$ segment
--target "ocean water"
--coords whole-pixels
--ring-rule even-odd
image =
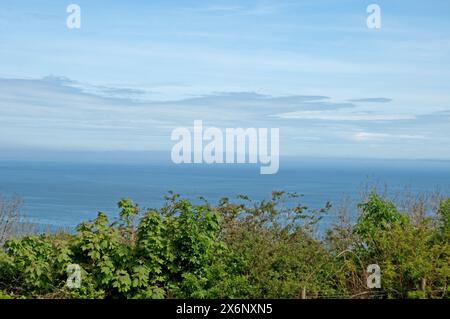
[[[116,204],[119,199],[124,197],[131,198],[142,207],[159,207],[163,202],[163,196],[171,190],[195,201],[200,195],[213,203],[223,196],[233,197],[238,194],[245,194],[256,200],[268,198],[272,190],[285,190],[303,194],[301,202],[312,208],[321,208],[328,201],[336,205],[345,198],[357,199],[362,191],[370,185],[388,185],[390,192],[407,189],[414,193],[438,190],[443,193],[450,194],[450,162],[446,161],[357,160],[332,159],[291,159],[281,163],[279,172],[274,175],[259,175],[259,166],[251,165],[177,165],[169,163],[142,163],[138,164],[25,161],[0,161],[0,194],[6,195],[17,194],[24,200],[23,213],[33,222],[61,227],[73,227],[83,220],[94,218],[98,211],[103,211],[114,217],[118,210]],[[333,212],[325,220],[329,222],[333,220]]]

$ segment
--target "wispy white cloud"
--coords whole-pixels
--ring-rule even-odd
[[[193,12],[209,13],[220,12],[238,12],[244,10],[244,7],[240,5],[231,5],[218,4],[214,5],[211,5],[199,7],[192,8],[188,8],[187,10]]]
[[[362,132],[357,132],[350,135],[350,139],[358,141],[382,141],[389,140],[393,141],[398,140],[419,140],[426,139],[426,136],[413,134],[412,135],[408,134],[400,134],[378,133],[368,132],[360,131]]]
[[[256,1],[239,4],[222,3],[206,5],[207,6],[200,6],[192,8],[184,9],[192,12],[207,13],[232,13],[241,15],[258,16],[262,16],[269,15],[280,12],[282,10],[287,8],[298,7],[299,4],[298,1],[283,1],[275,0],[270,1],[266,0],[264,1]]]
[[[389,98],[379,97],[377,98],[363,98],[353,99],[349,101],[351,102],[368,103],[388,103],[392,101],[393,100]]]
[[[195,119],[202,119],[205,126],[226,127],[280,127],[282,154],[295,154],[299,152],[327,155],[339,155],[339,144],[345,152],[365,152],[369,145],[377,144],[377,156],[382,154],[383,149],[389,150],[389,156],[401,157],[405,149],[413,150],[419,140],[427,140],[427,147],[435,150],[440,157],[447,156],[448,150],[441,146],[447,142],[450,135],[448,124],[450,113],[444,112],[421,115],[382,112],[381,105],[373,105],[375,113],[362,109],[368,109],[366,103],[349,103],[350,97],[345,98],[343,103],[325,95],[301,95],[275,96],[253,92],[212,92],[206,95],[163,101],[129,98],[130,93],[140,95],[141,89],[105,85],[100,87],[61,77],[48,77],[41,79],[0,79],[0,149],[5,147],[64,150],[141,151],[166,150],[171,147],[170,132],[178,126],[190,127]]]
[[[365,113],[342,113],[331,111],[297,111],[295,112],[290,112],[273,115],[273,117],[277,117],[283,119],[290,119],[311,120],[334,121],[389,121],[408,120],[412,120],[416,119],[416,116],[412,114],[387,114]]]

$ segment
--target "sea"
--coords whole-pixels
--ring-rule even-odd
[[[201,196],[213,204],[223,197],[235,198],[238,194],[244,194],[257,201],[270,198],[271,192],[275,190],[281,190],[303,194],[296,201],[312,209],[319,209],[329,202],[336,207],[346,200],[356,204],[361,198],[362,194],[374,187],[393,193],[405,191],[414,194],[437,192],[450,195],[450,161],[424,160],[389,160],[310,158],[291,158],[284,161],[281,159],[279,173],[271,175],[260,175],[259,165],[229,165],[183,164],[177,165],[167,161],[144,163],[93,162],[26,160],[0,160],[0,194],[4,197],[15,195],[22,199],[22,213],[30,222],[58,227],[73,228],[82,221],[93,219],[99,211],[105,212],[112,218],[118,214],[117,202],[122,198],[130,198],[142,208],[157,208],[164,204],[164,196],[172,191],[197,203]],[[332,209],[324,218],[324,223],[332,223],[336,218],[336,210]]]

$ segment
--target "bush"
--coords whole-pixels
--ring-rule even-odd
[[[20,223],[20,210],[21,200],[17,197],[8,198],[0,195],[0,246],[2,246],[5,242],[7,240],[14,235],[16,235],[19,233],[21,224]]]
[[[449,270],[450,260],[450,242],[442,237],[437,240],[436,235],[442,232],[443,221],[440,228],[433,227],[432,218],[425,218],[416,224],[412,223],[407,213],[400,213],[394,204],[375,193],[371,193],[367,201],[359,205],[361,214],[354,228],[354,233],[358,236],[353,245],[354,257],[352,266],[378,264],[382,270],[382,294],[388,297],[396,298],[419,297],[448,297],[446,290],[450,276]],[[440,207],[440,215],[447,201],[443,201]]]
[[[224,197],[216,206],[206,202],[197,206],[173,193],[166,197],[166,203],[161,209],[150,209],[143,212],[129,199],[120,199],[118,219],[110,221],[105,213],[100,212],[94,220],[81,223],[73,234],[63,232],[44,235],[31,235],[9,239],[0,250],[0,298],[306,298],[361,297],[420,298],[448,298],[450,272],[449,213],[450,199],[441,201],[436,218],[425,218],[419,223],[412,223],[407,213],[401,213],[391,201],[373,193],[359,206],[361,213],[355,225],[333,225],[322,239],[315,226],[331,207],[328,203],[323,209],[311,210],[302,205],[293,205],[299,195],[275,191],[269,200],[255,202],[241,195],[235,203]],[[382,289],[369,290],[366,284],[367,268],[371,264],[378,264],[382,271]],[[68,265],[78,264],[81,275],[81,287],[68,288]]]

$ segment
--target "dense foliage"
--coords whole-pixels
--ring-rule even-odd
[[[299,196],[275,191],[270,200],[254,202],[242,195],[234,202],[226,198],[215,205],[205,202],[195,205],[171,192],[162,208],[143,211],[129,199],[120,199],[118,206],[120,210],[118,219],[111,222],[105,213],[99,213],[95,220],[81,223],[74,233],[63,232],[35,235],[17,236],[6,241],[0,249],[0,298],[277,298],[387,297],[394,298],[450,298],[450,199],[442,199],[434,214],[415,219],[407,212],[401,212],[394,203],[373,192],[359,206],[360,214],[355,224],[335,223],[328,230],[317,232],[317,224],[330,208],[328,204],[322,209],[315,211],[301,205],[291,205]],[[367,267],[376,263],[381,269],[381,288],[371,290],[367,286]],[[67,286],[68,268],[72,264],[80,265],[81,285],[77,288]]]

